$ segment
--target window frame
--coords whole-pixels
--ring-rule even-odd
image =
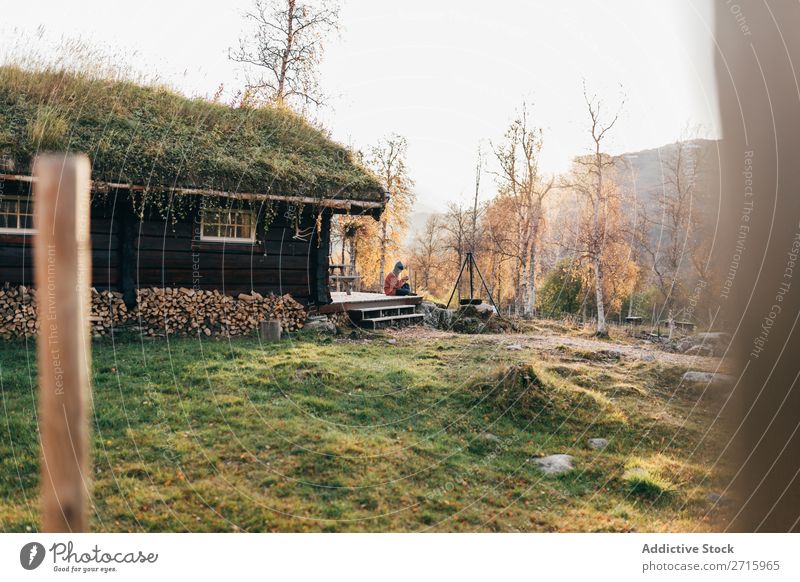
[[[209,207],[201,210],[200,239],[201,242],[244,244],[256,244],[257,217],[254,211],[247,209],[240,209],[213,207]],[[206,213],[226,213],[229,215],[233,213],[248,214],[251,218],[251,233],[249,238],[233,237],[206,235],[204,232],[206,224]],[[233,226],[237,226],[228,224],[227,227]],[[216,225],[221,223],[212,223]]]
[[[18,195],[0,195],[0,202],[10,201],[23,202],[27,202],[30,210],[29,214],[20,212],[21,206],[19,203],[17,206],[17,210],[16,214],[17,220],[17,224],[20,225],[20,216],[30,216],[32,222],[33,220],[32,198],[30,197]],[[35,235],[37,231],[35,227],[12,227],[0,226],[0,235]]]

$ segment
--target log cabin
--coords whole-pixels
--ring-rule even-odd
[[[30,285],[33,279],[32,248],[31,166],[38,151],[86,152],[92,161],[92,276],[94,288],[121,291],[127,303],[135,303],[136,288],[165,287],[216,289],[231,295],[250,292],[288,294],[309,307],[331,303],[328,281],[331,219],[335,212],[379,217],[389,197],[376,178],[354,158],[351,152],[289,110],[272,107],[233,107],[203,99],[189,99],[165,88],[59,71],[32,72],[9,66],[0,67],[0,284]]]

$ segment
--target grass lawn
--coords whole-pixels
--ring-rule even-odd
[[[260,345],[256,337],[228,341],[187,339],[94,341],[93,348],[93,449],[94,497],[92,528],[98,531],[700,531],[719,529],[724,520],[708,496],[725,488],[724,469],[714,463],[724,443],[714,404],[685,389],[675,390],[686,368],[602,351],[600,357],[564,346],[508,350],[498,336],[446,336],[406,330],[391,344],[386,333],[358,340],[298,336],[272,345]],[[2,408],[0,415],[0,531],[34,531],[39,529],[35,343],[4,343],[0,349]],[[556,453],[573,454],[575,470],[557,477],[544,477],[530,459]],[[590,450],[585,440],[599,436],[611,441],[605,451]]]

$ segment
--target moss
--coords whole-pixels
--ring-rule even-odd
[[[30,170],[32,159],[40,151],[54,149],[88,153],[92,159],[94,180],[146,185],[154,190],[164,187],[204,188],[232,192],[270,193],[382,201],[381,187],[377,179],[354,159],[351,152],[284,107],[235,108],[197,98],[190,99],[164,88],[58,70],[33,72],[12,66],[0,66],[0,118],[3,128],[0,138],[0,156],[20,174]]]

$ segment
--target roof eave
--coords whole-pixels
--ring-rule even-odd
[[[353,211],[380,215],[388,201],[388,196],[387,192],[381,192],[382,201],[342,197],[339,192],[335,195],[319,197],[295,195],[286,195],[267,193],[232,192],[220,190],[195,188],[173,187],[164,188],[158,187],[153,189],[184,195],[211,196],[243,200],[270,200],[314,205],[324,208],[329,208],[343,212],[349,212]],[[119,189],[133,191],[146,191],[146,187],[132,184],[100,181],[92,181],[93,189],[102,191],[106,190]],[[32,176],[13,174],[0,174],[0,179],[32,183],[37,180]]]

